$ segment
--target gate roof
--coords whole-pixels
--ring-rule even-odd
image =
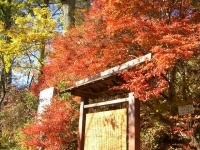
[[[124,84],[125,82],[121,76],[119,76],[119,73],[121,73],[129,69],[135,65],[139,64],[147,60],[150,60],[151,58],[151,53],[148,54],[143,56],[142,56],[127,62],[123,64],[119,65],[95,75],[84,79],[79,81],[75,83],[75,86],[69,88],[59,92],[62,93],[60,94],[67,92],[71,92],[72,95],[81,96],[81,97],[96,98],[113,96],[118,95],[130,92],[127,90],[110,90],[108,89],[114,86],[118,86]]]

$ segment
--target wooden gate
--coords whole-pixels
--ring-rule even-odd
[[[76,85],[60,92],[60,94],[67,92],[69,92],[73,95],[80,96],[81,98],[80,108],[79,127],[79,141],[78,150],[127,150],[140,150],[140,104],[139,100],[134,98],[134,94],[129,91],[124,89],[118,90],[110,90],[110,87],[118,86],[122,85],[126,83],[120,75],[119,77],[119,73],[131,69],[134,65],[142,63],[151,59],[151,53],[127,62],[121,65],[114,67],[95,75],[76,82]],[[121,114],[125,113],[125,110],[116,110],[114,117],[115,119],[113,121],[116,121],[120,129],[118,130],[113,130],[114,126],[112,126],[112,116],[113,111],[97,113],[95,114],[88,114],[88,109],[90,108],[108,105],[118,104],[119,103],[128,103],[127,114],[125,118],[122,117]],[[90,104],[88,100],[91,99],[110,97],[118,95],[129,94],[130,95],[126,98]],[[105,119],[108,119],[110,124],[106,124],[104,127]],[[123,119],[125,120],[121,126],[120,125]],[[121,130],[124,133],[117,133]],[[113,148],[114,144],[117,147]],[[111,136],[115,134],[115,137]],[[118,136],[120,140],[117,140]],[[109,142],[110,140],[115,142]],[[126,122],[128,124],[123,124]]]
[[[99,143],[95,146],[99,146],[96,148],[92,146],[94,141],[95,137],[96,136],[90,137],[88,139],[87,135],[89,124],[92,118],[92,116],[95,117],[94,121],[95,122],[91,122],[92,124],[96,122],[98,122],[99,121],[95,119],[99,117],[99,115],[102,118],[99,124],[103,125],[103,121],[107,117],[103,117],[101,116],[107,116],[111,115],[110,122],[112,119],[112,111],[105,112],[101,112],[101,113],[94,116],[95,114],[87,114],[88,110],[87,109],[95,107],[110,105],[122,103],[127,102],[128,104],[127,119],[122,117],[118,116],[120,121],[118,122],[121,122],[123,118],[126,121],[122,124],[126,126],[122,127],[119,128],[123,128],[121,135],[122,135],[122,141],[126,141],[125,147],[122,147],[122,149],[118,149],[118,146],[112,150],[116,149],[117,150],[123,150],[127,148],[129,150],[140,150],[140,101],[137,99],[135,99],[133,93],[129,93],[129,97],[127,98],[108,101],[99,103],[91,104],[86,105],[88,101],[88,98],[86,98],[82,97],[82,100],[80,106],[79,128],[79,145],[78,150],[91,150],[89,149],[101,150],[103,144],[104,145],[103,139],[99,141],[97,140]],[[105,146],[109,148],[107,149],[103,148],[102,150],[111,150],[111,148],[113,144],[109,144],[111,145]],[[118,110],[120,111],[118,112],[123,114],[125,110]],[[106,129],[105,125],[104,127],[101,127],[101,129],[105,128]],[[127,128],[126,132],[124,135],[125,129],[126,128]],[[110,124],[107,128],[108,129],[110,128]],[[119,142],[121,142],[116,140],[115,143]],[[92,132],[93,129],[92,128],[90,132]],[[101,131],[105,133],[107,131]],[[125,135],[128,138],[124,138]],[[90,149],[89,146],[87,145],[91,145]],[[88,116],[88,120],[87,118],[86,116]],[[101,146],[101,142],[103,143]],[[117,109],[116,112],[118,111]],[[99,129],[94,129],[97,130]]]

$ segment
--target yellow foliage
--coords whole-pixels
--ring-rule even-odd
[[[24,17],[15,17],[15,25],[10,28],[9,30],[5,30],[4,27],[4,23],[0,21],[0,53],[4,55],[4,58],[6,70],[7,72],[11,66],[11,62],[14,58],[21,57],[22,53],[27,55],[27,48],[30,53],[33,49],[34,50],[40,51],[41,47],[43,48],[46,41],[51,39],[55,36],[56,32],[56,21],[53,20],[48,8],[44,8],[40,9],[38,8],[34,8],[33,11],[34,15],[29,14]]]
[[[17,17],[15,21],[15,22],[18,27],[16,30],[18,30],[20,34],[18,34],[17,39],[22,42],[30,43],[31,42],[37,42],[44,43],[45,40],[53,38],[55,36],[55,32],[53,32],[56,28],[56,21],[53,20],[51,15],[49,12],[48,8],[44,8],[40,9],[39,8],[35,8],[33,9],[34,15],[36,17],[32,17],[29,13],[26,17]],[[22,31],[24,32],[21,32]]]
[[[0,31],[1,33],[4,29],[4,24],[1,20],[0,22]]]

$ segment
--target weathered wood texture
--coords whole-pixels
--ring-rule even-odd
[[[88,84],[76,87],[74,87],[64,92],[71,92],[72,95],[81,96],[83,96],[88,97],[93,99],[103,97],[107,97],[112,96],[119,95],[123,93],[127,93],[130,91],[126,90],[110,90],[108,89],[114,86],[119,86],[125,83],[125,82],[120,76],[116,75],[115,76],[109,77],[103,80],[99,80]]]
[[[92,108],[102,106],[116,104],[127,102],[129,99],[127,98],[123,98],[125,99],[120,99],[114,100],[103,102],[91,104],[85,105],[84,108]]]
[[[87,111],[88,110],[84,109],[84,105],[87,104],[88,104],[88,98],[86,97],[81,97],[80,108],[79,124],[79,133],[78,137],[79,135],[78,139],[79,137],[78,142],[78,146],[77,150],[84,150],[84,143],[85,131],[85,127],[86,115]]]
[[[128,125],[129,127],[128,134],[129,134],[128,138],[128,142],[129,148],[128,150],[140,150],[140,102],[139,100],[134,98],[134,94],[133,93],[129,93],[129,112],[128,110],[129,121]]]

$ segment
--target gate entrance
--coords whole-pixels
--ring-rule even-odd
[[[140,150],[140,101],[134,98],[134,94],[127,90],[108,90],[114,86],[120,86],[126,82],[117,74],[127,70],[134,66],[134,65],[139,64],[147,60],[151,59],[151,54],[146,55],[138,58],[100,73],[94,76],[89,77],[83,80],[76,82],[75,86],[60,92],[61,93],[69,92],[73,95],[80,96],[81,98],[80,108],[79,127],[79,137],[78,150]],[[127,109],[121,109],[111,110],[95,113],[88,113],[88,110],[92,108],[111,105],[119,104],[122,103],[127,103]],[[106,98],[115,96],[118,95],[127,95],[125,98],[99,102],[100,103],[90,103],[89,99]]]

